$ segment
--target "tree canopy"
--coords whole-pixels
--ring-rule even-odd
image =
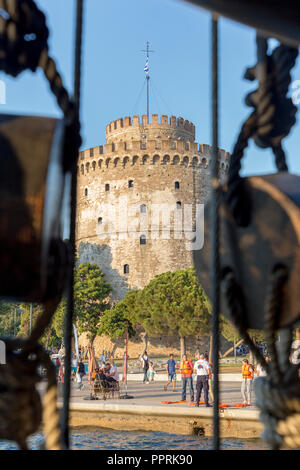
[[[113,309],[105,311],[101,319],[100,325],[98,331],[98,335],[106,335],[112,339],[116,339],[125,336],[128,327],[129,338],[135,336],[136,332],[134,329],[135,317],[134,318],[136,298],[138,291],[134,290],[128,292],[123,300],[116,305]]]
[[[74,274],[74,312],[77,326],[80,333],[86,332],[90,340],[93,341],[98,332],[99,324],[103,312],[109,308],[109,296],[112,291],[112,287],[104,278],[104,274],[100,269],[97,264],[88,263],[78,264]]]

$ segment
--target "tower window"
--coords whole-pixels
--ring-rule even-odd
[[[146,236],[145,235],[141,235],[140,240],[140,245],[146,245]]]
[[[177,201],[176,204],[176,209],[180,210],[182,207],[182,205],[180,201]]]
[[[100,217],[98,219],[98,224],[99,226],[102,225],[103,221],[103,219],[104,218]]]
[[[177,180],[175,183],[175,188],[176,190],[180,189],[180,184]]]
[[[129,180],[128,183],[128,188],[133,188],[134,186],[134,181],[133,180]]]
[[[109,184],[105,184],[105,191],[109,191],[110,189],[110,185]]]
[[[129,274],[129,266],[130,265],[126,264],[124,266],[124,274]]]
[[[147,208],[145,204],[142,204],[140,207],[140,213],[146,213],[147,212]]]
[[[85,195],[87,198],[88,194],[88,188],[85,188]]]

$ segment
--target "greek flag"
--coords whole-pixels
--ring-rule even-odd
[[[146,63],[144,69],[145,72],[148,77],[149,71],[149,58],[147,58]]]

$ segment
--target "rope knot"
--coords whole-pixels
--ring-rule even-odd
[[[253,67],[246,70],[244,78],[251,81],[256,79],[260,82],[258,89],[252,92],[247,95],[245,101],[248,106],[254,108],[255,116],[255,126],[252,137],[257,145],[262,148],[271,147],[273,151],[281,145],[282,139],[288,135],[296,120],[297,107],[293,104],[292,100],[286,96],[291,79],[290,71],[294,66],[298,53],[297,49],[283,45],[281,45],[274,49],[270,56],[267,53],[267,40],[258,37],[258,45],[261,49],[262,62]],[[281,171],[287,171],[287,167],[282,167]]]
[[[282,382],[275,385],[269,377],[260,377],[256,379],[254,384],[257,406],[261,409],[260,418],[264,425],[264,430],[262,435],[262,439],[271,445],[273,449],[280,448],[283,443],[293,447],[286,439],[290,440],[290,434],[294,434],[299,436],[300,424],[300,417],[299,413],[300,409],[300,383],[298,375],[287,383]],[[296,446],[300,444],[300,440],[298,436]],[[296,432],[292,429],[295,427],[295,422],[297,423]]]
[[[17,348],[22,345],[8,340],[6,341],[6,364],[0,366],[0,438],[7,440],[15,440],[21,449],[27,449],[26,440],[30,435],[37,431],[41,423],[42,415],[42,408],[40,396],[36,388],[37,383],[42,379],[37,371],[39,362],[35,354],[28,355],[25,361]]]
[[[247,226],[250,222],[251,203],[243,179],[240,175],[241,161],[250,138],[254,139],[255,143],[262,148],[270,147],[274,153],[276,166],[279,171],[288,171],[285,155],[281,142],[289,133],[296,120],[297,107],[293,103],[291,99],[286,97],[291,79],[290,71],[294,66],[298,53],[298,49],[282,45],[274,49],[271,55],[267,55],[267,39],[257,36],[257,50],[258,64],[246,70],[245,77],[249,81],[258,80],[259,84],[258,88],[247,95],[246,104],[254,109],[243,124],[233,150],[230,162],[227,185],[226,201],[238,226]]]
[[[7,8],[6,12],[1,14],[0,19],[0,69],[16,78],[24,70],[29,69],[34,72],[37,68],[43,50],[47,48],[47,44],[49,33],[46,23],[45,15],[40,11],[32,0],[14,0],[7,3]]]

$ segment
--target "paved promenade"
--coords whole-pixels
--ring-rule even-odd
[[[151,406],[158,405],[164,407],[190,407],[189,402],[189,390],[187,387],[187,403],[177,404],[172,404],[164,405],[159,402],[164,401],[177,401],[181,400],[181,383],[179,380],[176,385],[176,392],[172,392],[172,387],[169,385],[167,392],[164,391],[164,382],[158,381],[150,382],[150,384],[143,384],[135,380],[133,381],[128,381],[128,394],[135,398],[123,400],[108,398],[105,403],[123,403],[127,405],[144,405]],[[227,404],[231,406],[236,403],[240,403],[242,400],[240,389],[242,385],[238,382],[228,382],[220,381],[220,403]],[[84,386],[82,390],[78,390],[78,384],[72,382],[72,402],[86,402],[85,398],[90,395],[89,386],[86,378],[84,381]],[[121,384],[121,396],[125,393],[124,385]],[[257,409],[254,405],[246,409]],[[90,401],[90,403],[97,403],[97,401]],[[254,403],[254,391],[252,402]],[[100,398],[98,402],[104,402]],[[201,401],[203,401],[203,397],[202,395]]]
[[[136,381],[129,381],[127,393],[134,398],[126,399],[108,398],[104,401],[101,395],[98,400],[90,400],[90,391],[86,378],[83,389],[79,390],[76,383],[72,383],[71,404],[70,402],[71,418],[70,422],[72,427],[106,428],[118,430],[134,430],[171,432],[177,434],[194,434],[209,437],[213,436],[213,428],[212,424],[213,408],[208,408],[203,405],[196,407],[189,404],[190,397],[188,391],[186,403],[163,404],[162,401],[181,401],[181,382],[177,383],[175,394],[170,387],[166,393],[163,388],[164,382],[156,381],[146,384]],[[230,405],[225,408],[220,408],[220,430],[222,437],[235,438],[259,438],[262,428],[259,418],[259,411],[254,405],[243,408],[237,408],[232,405],[241,402],[240,382],[220,382],[220,403]],[[59,404],[61,404],[61,384],[59,384]],[[122,385],[121,396],[126,392]]]

